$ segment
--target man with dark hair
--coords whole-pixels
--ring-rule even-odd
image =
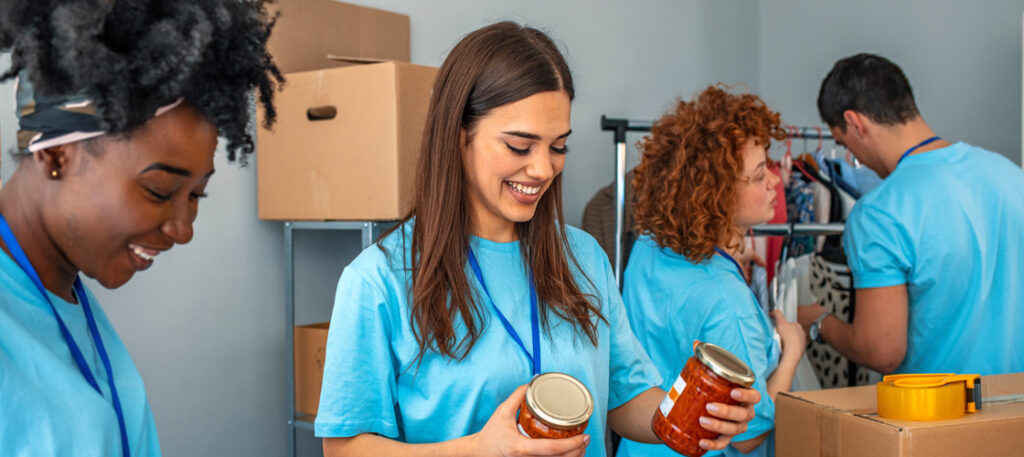
[[[857,158],[885,180],[857,202],[847,220],[843,244],[854,279],[856,312],[852,323],[845,323],[817,305],[800,307],[799,319],[812,339],[828,343],[855,362],[882,372],[951,372],[993,374],[1024,371],[1024,311],[1024,198],[1024,171],[1002,156],[961,142],[954,143],[940,139],[919,114],[909,82],[898,65],[878,55],[858,54],[838,61],[822,83],[818,100],[819,114],[829,126],[837,142],[845,145]]]

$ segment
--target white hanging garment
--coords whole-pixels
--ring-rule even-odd
[[[774,306],[783,312],[785,318],[791,322],[797,320],[797,306],[814,303],[817,299],[811,292],[809,283],[810,265],[810,255],[805,255],[797,258],[790,258],[780,265],[779,270],[770,286],[770,292],[774,300]],[[794,376],[792,391],[821,390],[821,385],[810,362],[805,354],[801,358]],[[774,336],[778,343],[780,338],[777,330]]]

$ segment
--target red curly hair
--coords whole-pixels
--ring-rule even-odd
[[[696,263],[713,256],[715,245],[730,240],[729,233],[739,233],[731,220],[736,206],[736,185],[743,168],[741,149],[751,137],[759,145],[768,146],[771,138],[779,140],[786,138],[779,113],[770,110],[760,98],[752,94],[730,94],[727,86],[719,85],[707,87],[694,101],[679,101],[674,109],[653,124],[651,134],[638,143],[643,158],[635,170],[633,184],[635,191],[634,215],[638,232],[650,235],[662,248],[667,247]]]

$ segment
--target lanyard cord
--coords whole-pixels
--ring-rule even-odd
[[[468,256],[470,265],[493,309],[507,332],[519,346],[523,352],[531,362],[532,374],[535,376],[541,373],[540,336],[538,318],[538,300],[532,270],[529,272],[530,288],[531,314],[531,323],[533,352],[528,351],[514,328],[501,311],[499,310],[489,292],[483,277],[481,269],[472,249],[469,249]]]
[[[934,136],[927,139],[910,148],[902,154],[900,158],[897,163],[897,167],[904,159],[912,153],[919,148],[941,139],[939,136]]]
[[[717,253],[734,264],[742,280],[746,281],[745,280],[744,274],[742,269],[738,262],[730,255],[720,248],[716,246],[714,248]]]

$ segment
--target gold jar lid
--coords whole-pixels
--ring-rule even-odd
[[[695,343],[695,356],[702,362],[711,369],[713,373],[727,380],[744,387],[750,387],[755,382],[755,375],[748,365],[733,354],[718,346],[710,343],[702,342]]]
[[[567,374],[556,372],[548,372],[535,376],[527,387],[525,402],[533,415],[551,427],[561,429],[572,429],[587,422],[592,414],[594,405],[591,393],[582,382]]]

